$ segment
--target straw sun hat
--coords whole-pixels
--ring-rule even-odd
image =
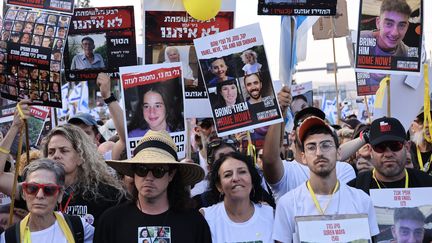
[[[177,166],[177,173],[180,173],[183,180],[186,185],[193,185],[204,178],[204,170],[198,165],[194,163],[178,162],[176,145],[170,136],[166,131],[155,131],[149,130],[145,135],[138,143],[137,147],[135,149],[133,158],[125,160],[114,160],[106,161],[110,166],[120,173],[134,178],[133,164],[152,164],[175,165]]]

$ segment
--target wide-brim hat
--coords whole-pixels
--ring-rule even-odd
[[[115,169],[115,170],[120,173],[134,178],[134,165],[139,164],[152,164],[175,165],[177,169],[177,171],[186,185],[193,185],[202,180],[205,174],[203,169],[198,164],[185,162],[179,162],[177,158],[177,149],[175,144],[168,132],[164,131],[155,131],[149,130],[142,139],[138,142],[137,146],[134,150],[134,155],[131,159],[123,160],[112,160],[106,161],[108,165]]]

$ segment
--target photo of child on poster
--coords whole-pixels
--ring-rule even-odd
[[[46,0],[42,1],[22,0],[7,0],[7,4],[10,5],[14,5],[23,6],[31,8],[45,9],[53,11],[56,11],[68,13],[73,13],[74,7],[74,0]]]
[[[200,72],[195,48],[193,44],[193,39],[221,32],[233,28],[234,16],[234,7],[230,10],[225,10],[221,11],[213,18],[207,21],[197,21],[188,15],[184,10],[182,5],[175,4],[163,11],[158,4],[157,10],[151,8],[153,0],[149,0],[150,3],[145,5],[145,64],[176,62],[179,61],[183,64],[186,104],[193,105],[198,109],[186,111],[186,117],[209,117],[211,115],[207,100],[207,94],[201,73]]]
[[[360,6],[356,68],[360,72],[369,72],[390,74],[412,72],[420,72],[420,63],[423,30],[422,1],[418,0],[409,1],[403,0],[384,0],[379,2],[371,0],[362,0]],[[376,77],[372,77],[365,79],[368,86],[374,86],[382,79],[382,75]]]
[[[118,77],[118,68],[121,66],[127,66],[136,65],[137,61],[133,6],[124,6],[120,7],[81,8],[73,13],[72,20],[65,52],[65,73],[68,80],[75,81],[96,80],[97,74],[100,72],[110,73],[112,77]]]
[[[298,15],[321,16],[330,16],[336,14],[336,10],[337,0],[328,0],[324,1],[320,0],[258,0],[258,15]]]
[[[273,123],[281,118],[269,70],[259,25],[251,25],[228,31],[222,32],[218,34],[194,40],[197,52],[201,70],[207,90],[217,130],[219,136],[223,136],[240,132],[264,127]]]
[[[129,156],[139,140],[150,130],[158,131],[162,130],[170,133],[177,145],[179,158],[185,154],[185,131],[184,102],[181,63],[177,62],[175,63],[153,64],[154,65],[123,67],[120,68],[124,101],[124,105],[126,113],[125,119],[128,150]]]
[[[1,35],[0,48],[0,91],[2,96],[12,100],[31,99],[33,104],[55,107],[61,107],[60,78],[61,63],[63,52],[63,44],[67,36],[71,17],[61,13],[45,12],[35,12],[35,10],[20,7],[18,8],[11,8],[7,11],[6,16],[8,20],[4,22],[4,27]]]

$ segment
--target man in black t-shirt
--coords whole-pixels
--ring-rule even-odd
[[[369,140],[372,148],[371,157],[375,170],[361,173],[356,178],[347,184],[360,189],[369,194],[369,189],[386,188],[394,188],[415,187],[432,187],[432,177],[421,171],[414,169],[405,168],[407,161],[407,154],[410,150],[410,142],[406,140],[406,135],[405,130],[400,121],[395,118],[382,117],[373,121],[371,125]]]
[[[94,242],[112,243],[123,242],[142,242],[146,240],[152,242],[180,242],[211,243],[210,229],[206,221],[198,211],[191,209],[193,205],[187,186],[202,180],[204,176],[204,171],[197,163],[178,163],[176,145],[170,135],[165,131],[155,131],[149,130],[139,142],[135,149],[133,158],[121,161],[107,161],[107,163],[120,173],[134,178],[135,187],[132,193],[132,201],[120,206],[114,207],[107,211],[101,216],[100,223],[95,233]]]

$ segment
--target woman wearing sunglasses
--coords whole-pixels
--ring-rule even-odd
[[[97,151],[96,147],[89,137],[81,128],[69,124],[65,124],[54,128],[48,133],[41,148],[42,156],[53,160],[62,166],[65,171],[65,188],[64,193],[61,193],[62,199],[58,206],[59,211],[71,215],[77,215],[83,218],[89,223],[96,227],[99,216],[107,209],[118,204],[124,200],[126,193],[122,185],[109,171],[109,167]],[[0,144],[1,148],[10,148],[15,136],[22,124],[20,117],[16,114],[10,130],[5,138]],[[0,191],[7,195],[11,195],[14,177],[13,173],[0,173]],[[28,118],[29,110],[28,101],[20,101],[21,108]],[[4,152],[0,154],[0,167],[3,166],[1,162]],[[15,199],[20,200],[18,193]]]
[[[37,159],[24,168],[23,176],[24,182],[22,183],[23,197],[26,202],[29,213],[23,220],[7,229],[1,236],[0,242],[31,242],[35,243],[56,242],[76,242],[75,236],[77,234],[68,222],[78,219],[71,219],[78,216],[66,216],[55,211],[57,203],[61,202],[64,191],[65,179],[65,172],[64,168],[55,162],[49,159]],[[82,225],[84,236],[84,242],[92,242],[93,238],[94,228],[83,220],[78,218]]]
[[[220,202],[212,206],[205,208],[201,208],[200,211],[204,216],[210,227],[213,242],[217,243],[222,242],[271,242],[271,235],[274,219],[272,207],[259,203],[263,198],[263,189],[261,186],[261,178],[252,160],[248,157],[237,152],[233,152],[224,155],[213,164],[213,169],[210,175],[210,187],[215,198],[219,198]]]

